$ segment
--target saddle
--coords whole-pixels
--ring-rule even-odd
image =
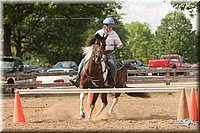
[[[103,60],[101,64],[102,64],[102,69],[104,81],[106,86],[113,87],[115,86],[114,82],[111,75],[110,68],[108,64],[107,58],[106,56],[103,58],[101,59]],[[121,60],[117,60],[116,62],[117,66],[117,71],[121,69],[124,65]],[[79,86],[80,79],[79,79],[76,81],[70,80],[70,82],[78,88]]]
[[[105,72],[106,70],[105,69],[109,70],[106,72],[108,73],[104,73],[103,78],[104,76],[104,80],[105,82],[107,78],[108,80],[107,86],[113,87],[114,85],[115,87],[115,84],[112,78],[110,68],[108,64],[108,63],[107,59],[103,61],[102,64],[103,68],[102,66],[102,71]],[[121,69],[124,65],[121,60],[118,60],[116,61],[117,71]],[[105,67],[104,65],[105,63]]]

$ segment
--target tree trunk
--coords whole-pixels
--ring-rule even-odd
[[[21,53],[22,48],[21,43],[22,45],[22,40],[23,38],[20,31],[16,31],[16,33],[13,33],[13,39],[15,43],[16,52],[16,56],[18,57],[22,57],[22,51]]]
[[[4,30],[4,39],[3,50],[3,54],[6,56],[12,56],[11,49],[11,29],[12,29],[10,24],[5,24],[4,26],[3,24]]]

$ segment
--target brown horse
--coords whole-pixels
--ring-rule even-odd
[[[104,88],[108,87],[109,76],[108,66],[106,62],[102,57],[103,57],[105,48],[106,44],[106,40],[107,36],[103,37],[97,34],[95,43],[86,50],[87,51],[88,61],[84,64],[83,68],[80,73],[80,81],[79,88],[83,89],[92,88]],[[121,88],[126,86],[127,76],[127,72],[125,68],[122,64],[119,64],[116,79],[116,87],[120,87]],[[88,115],[87,120],[91,119],[93,110],[97,99],[99,95],[99,93],[93,93],[93,98],[90,104],[90,110]],[[107,98],[107,93],[100,93],[100,98],[101,96],[102,103],[101,107],[97,113],[97,115],[101,113],[108,103]],[[84,93],[80,93],[80,114],[82,118],[85,118],[85,115],[83,107]],[[109,110],[108,114],[112,113],[114,107],[118,101],[118,97],[119,97],[121,93],[115,93],[114,96],[113,102]]]

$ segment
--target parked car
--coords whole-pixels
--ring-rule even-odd
[[[144,70],[148,69],[147,65],[143,64],[142,61],[138,60],[122,60],[122,62],[127,70]],[[146,74],[135,74],[138,75],[148,75]],[[129,74],[129,76],[132,76],[134,74]]]
[[[57,62],[54,66],[53,68],[57,68],[55,69],[60,68],[67,68],[74,69],[74,71],[78,71],[78,67],[75,61],[60,61],[62,62]]]
[[[25,84],[31,84],[32,82],[32,78],[24,77],[7,76],[9,74],[24,74],[25,72],[24,66],[21,58],[20,57],[6,56],[0,56],[0,69],[2,73],[0,82],[2,83],[0,84],[19,84],[17,85],[22,84],[20,85]],[[2,88],[3,93],[14,93],[15,88]]]
[[[36,79],[36,84],[57,84],[59,86],[58,82],[59,83],[69,83],[69,80],[74,78],[75,75],[60,75],[56,76],[37,76]],[[69,68],[65,69],[67,68],[62,68],[54,69],[56,68],[52,69],[54,68],[47,70],[47,73],[53,73],[68,72],[74,72],[74,69]]]
[[[126,66],[124,67],[128,70],[135,70],[133,69],[137,70],[135,69],[141,69],[146,68],[148,67],[139,60],[122,60],[122,63]]]
[[[35,65],[31,65],[25,64],[24,66],[26,74],[27,73],[35,72],[37,73],[41,73],[48,72],[46,71],[50,68],[36,66]]]
[[[161,55],[160,58],[161,59],[153,60],[149,60],[148,66],[151,68],[155,68],[159,69],[164,68],[172,68],[177,69],[186,68],[190,68],[190,65],[184,61],[184,59],[178,54],[163,54],[165,55]]]
[[[190,75],[195,76],[199,76],[199,70],[198,72],[199,68],[199,62],[192,64],[190,64],[190,66],[192,69],[196,68],[198,70],[194,71],[189,72]]]
[[[184,61],[183,57],[180,56],[182,55],[176,54],[164,54],[160,56],[160,59],[153,60],[149,60],[148,64],[149,68],[154,68],[158,69],[169,68],[178,69],[176,70],[180,69],[185,68],[190,68],[191,66],[187,63]],[[188,75],[188,72],[176,72],[177,75]],[[162,75],[165,74],[167,73],[162,73]],[[173,75],[173,73],[170,74]],[[158,75],[157,73],[156,75]]]

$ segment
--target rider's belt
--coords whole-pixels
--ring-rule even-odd
[[[113,52],[113,50],[108,50],[104,51],[105,54],[109,54]]]

